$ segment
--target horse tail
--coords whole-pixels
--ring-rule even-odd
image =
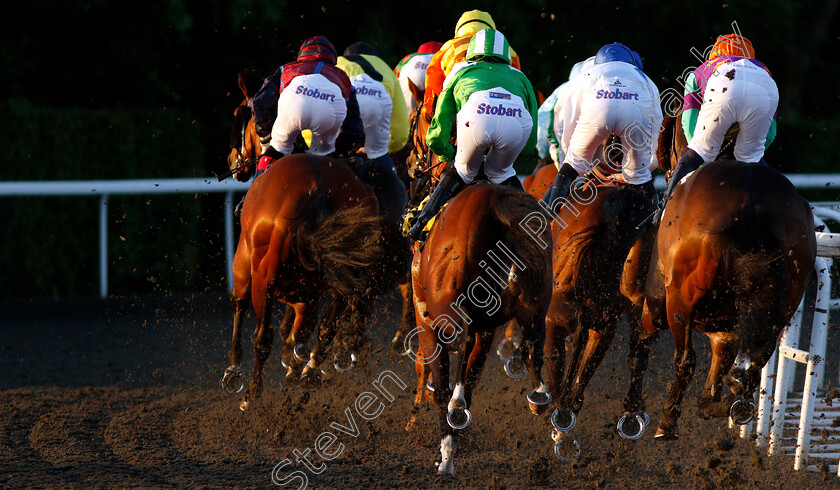
[[[372,210],[369,202],[361,200],[357,203],[344,207],[333,213],[330,209],[330,200],[327,191],[320,189],[313,192],[310,202],[311,209],[306,220],[298,229],[294,237],[296,253],[304,267],[309,270],[320,270],[329,284],[344,296],[367,289],[373,276],[374,268],[378,266],[378,261],[384,252],[381,242],[381,218]]]
[[[579,301],[600,297],[605,300],[604,307],[612,308],[620,290],[620,282],[625,260],[641,232],[637,227],[652,211],[652,203],[641,192],[628,186],[621,185],[614,191],[606,195],[602,213],[598,222],[576,233],[570,241],[578,244],[578,258],[576,266],[577,285],[575,287],[575,295]]]
[[[766,335],[767,329],[775,327],[782,328],[787,320],[785,316],[785,292],[793,277],[786,261],[782,244],[777,237],[777,218],[761,211],[755,202],[758,198],[754,190],[748,193],[750,204],[743,206],[736,221],[736,225],[721,233],[726,247],[719,277],[724,278],[728,276],[738,318],[736,331],[741,347],[746,348],[756,345],[757,337]]]
[[[516,268],[517,284],[525,297],[537,299],[551,290],[552,272],[551,247],[552,240],[549,226],[536,233],[523,224],[529,216],[542,215],[542,210],[537,201],[530,194],[503,185],[498,191],[492,207],[493,216],[504,230],[500,240],[520,263]]]
[[[738,318],[736,330],[741,348],[746,349],[761,344],[769,329],[782,329],[786,323],[785,312],[785,290],[790,279],[783,253],[778,252],[755,251],[742,254],[733,248],[728,251],[732,282],[731,286]]]

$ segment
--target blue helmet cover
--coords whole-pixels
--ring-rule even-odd
[[[626,62],[640,68],[641,60],[639,55],[626,46],[620,43],[612,43],[604,46],[597,51],[595,58],[595,63],[599,64],[616,61]]]

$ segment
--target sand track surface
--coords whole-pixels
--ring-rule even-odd
[[[276,347],[268,363],[265,394],[248,413],[238,410],[239,396],[222,392],[218,382],[226,366],[232,316],[226,294],[210,293],[200,295],[89,300],[0,300],[3,334],[0,343],[0,480],[4,487],[144,487],[267,488],[281,482],[294,489],[304,483],[319,488],[523,488],[546,487],[577,488],[819,488],[838,485],[838,476],[794,471],[791,457],[767,457],[729,428],[725,420],[700,420],[695,404],[709,363],[706,338],[697,336],[698,374],[684,401],[680,440],[669,442],[653,441],[653,427],[637,442],[622,441],[614,431],[628,374],[625,361],[626,326],[622,328],[589,390],[574,433],[583,447],[580,460],[563,464],[554,457],[548,417],[531,415],[526,406],[527,379],[508,379],[495,352],[489,358],[472,402],[473,423],[458,439],[454,477],[438,477],[434,463],[440,458],[438,415],[427,403],[420,411],[411,432],[405,429],[412,412],[414,369],[407,359],[392,360],[387,345],[396,327],[399,305],[396,297],[384,299],[370,328],[371,353],[362,367],[330,378],[319,391],[310,393],[284,383]],[[646,385],[648,410],[654,422],[658,421],[671,371],[672,341],[667,331],[656,344]],[[365,418],[355,402],[367,392],[376,397],[377,415]],[[254,360],[250,337],[254,317],[248,318],[243,369],[248,373]],[[331,459],[323,459],[314,452],[318,443]],[[387,395],[373,385],[378,379]]]

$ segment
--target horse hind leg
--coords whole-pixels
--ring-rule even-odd
[[[642,333],[638,327],[640,320],[640,308],[634,308],[635,311],[628,314],[628,320],[630,324],[629,345],[627,363],[630,374],[630,380],[627,394],[623,402],[623,408],[628,413],[643,412],[647,409],[643,394],[644,377],[648,369],[652,345],[657,340],[658,335],[642,337]]]
[[[309,356],[305,349],[305,345],[316,323],[317,318],[318,302],[314,302],[302,302],[287,306],[293,308],[294,314],[294,320],[287,336],[283,339],[282,350],[282,358],[287,370],[285,377],[286,381],[296,385],[300,380],[301,371],[304,363],[308,361]]]
[[[409,350],[405,345],[406,335],[416,327],[413,297],[411,282],[410,283],[410,276],[407,282],[397,285],[402,299],[402,318],[401,323],[395,335],[391,341],[390,348],[392,357],[396,359],[402,356],[409,355]]]
[[[624,413],[620,418],[617,425],[617,431],[622,438],[633,440],[640,438],[650,422],[650,418],[646,411],[646,405],[643,394],[644,377],[648,367],[652,345],[657,339],[657,335],[641,338],[640,331],[633,327],[634,323],[638,326],[640,312],[633,311],[628,316],[631,326],[629,340],[629,349],[627,357],[627,362],[630,375],[627,394],[623,402]]]
[[[320,367],[326,356],[327,351],[332,343],[338,330],[338,319],[339,315],[345,308],[346,302],[343,296],[338,294],[334,294],[332,303],[328,312],[319,323],[318,330],[319,334],[318,341],[310,354],[310,358],[303,370],[301,376],[301,380],[306,384],[313,388],[320,385]]]
[[[241,362],[243,354],[241,342],[241,335],[244,317],[250,303],[248,298],[239,298],[233,292],[230,298],[234,311],[233,332],[230,346],[228,352],[228,356],[230,364],[226,370],[221,381],[222,388],[229,393],[240,393],[244,388],[244,381],[241,368]]]
[[[248,390],[245,399],[239,406],[243,410],[249,408],[251,400],[260,396],[263,390],[263,372],[265,363],[270,354],[274,336],[273,330],[271,326],[271,319],[273,303],[269,294],[267,293],[260,295],[254,295],[253,298],[254,307],[257,318],[257,323],[253,338],[255,353],[255,360],[253,374],[249,382]]]
[[[728,368],[732,366],[736,356],[736,336],[731,333],[721,332],[708,334],[712,351],[712,358],[705,386],[698,402],[699,413],[702,418],[727,417],[732,401],[732,395],[723,400],[723,382],[724,374],[728,374]]]
[[[459,430],[465,429],[471,423],[472,417],[469,407],[469,403],[471,396],[471,387],[477,379],[480,368],[476,369],[476,363],[481,362],[486,358],[486,351],[482,353],[476,347],[480,345],[479,334],[471,332],[465,332],[465,340],[458,352],[458,362],[452,395],[448,403],[447,423],[454,429]],[[468,381],[468,370],[473,379]],[[470,358],[475,355],[475,360]]]
[[[577,370],[572,379],[572,383],[569,395],[572,410],[577,414],[582,409],[585,391],[610,346],[616,331],[617,317],[614,311],[608,311],[601,319],[602,325],[598,328],[590,328],[586,343],[578,363]]]
[[[535,414],[541,414],[552,401],[552,397],[547,386],[543,381],[541,374],[544,358],[544,352],[546,337],[545,314],[522,314],[517,320],[522,330],[523,343],[520,345],[525,349],[520,351],[529,372],[532,384],[532,389],[527,395],[529,409]]]
[[[691,326],[693,322],[693,314],[688,313],[682,314],[678,313],[674,314],[669,308],[669,319],[671,323],[671,329],[675,344],[674,365],[676,376],[674,381],[671,385],[670,393],[663,410],[663,414],[654,438],[662,440],[673,440],[679,437],[677,424],[681,411],[681,403],[688,385],[694,376],[696,361],[696,356],[692,344],[692,335]]]
[[[762,338],[757,344],[747,348],[747,353],[751,362],[748,368],[740,376],[741,382],[735,384],[734,395],[734,400],[729,409],[729,415],[736,424],[743,425],[754,419],[757,411],[754,400],[754,394],[761,382],[761,371],[775,351],[777,340],[780,332],[780,328],[773,328],[773,334]],[[730,371],[731,375],[742,370],[734,365]]]
[[[245,315],[250,305],[251,292],[250,255],[245,240],[241,241],[234,259],[233,269],[235,278],[235,283],[230,295],[231,305],[234,311],[232,339],[228,352],[230,366],[226,369],[221,382],[222,388],[229,393],[240,393],[244,387],[244,379],[242,373],[241,364],[243,353],[241,342],[241,336]]]

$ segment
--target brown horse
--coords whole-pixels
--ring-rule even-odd
[[[816,252],[813,218],[810,207],[786,177],[768,166],[725,160],[707,164],[689,176],[675,190],[666,208],[655,239],[643,300],[633,294],[634,302],[644,304],[642,335],[649,335],[659,330],[670,329],[675,342],[674,365],[676,374],[655,438],[667,439],[678,438],[677,422],[684,392],[694,374],[695,360],[691,331],[703,332],[709,339],[712,347],[712,360],[704,389],[698,403],[701,417],[720,417],[729,415],[738,423],[748,423],[754,409],[752,398],[759,383],[760,371],[773,353],[780,334],[795,310],[805,290]],[[660,140],[660,165],[670,175],[670,167],[681,155],[679,145],[673,152],[670,141],[680,141],[679,121],[675,118],[665,122],[673,125],[669,136],[667,126]],[[732,364],[739,353],[752,362],[745,373]],[[724,379],[731,388],[724,398],[722,385]]]
[[[516,353],[528,367],[533,388],[526,399],[535,414],[550,402],[540,375],[545,329],[545,316],[550,298],[551,262],[548,227],[534,232],[521,224],[534,215],[543,215],[537,201],[521,190],[481,181],[468,186],[452,198],[439,214],[424,244],[415,243],[413,248],[412,279],[417,327],[405,337],[407,346],[413,338],[419,339],[419,348],[411,354],[418,374],[415,404],[415,416],[424,395],[431,391],[432,402],[438,407],[441,432],[441,460],[437,472],[444,474],[454,474],[455,436],[470,424],[472,394],[498,328],[515,319],[520,326],[524,342]],[[434,160],[425,143],[425,132],[415,116],[412,133],[413,157],[409,161],[413,176],[436,174]],[[453,384],[449,380],[449,351],[456,351],[458,359]]]
[[[407,192],[394,169],[374,161],[354,157],[341,160],[327,159],[328,165],[336,165],[341,168],[336,171],[342,176],[345,168],[349,168],[354,176],[346,185],[351,186],[358,182],[374,195],[378,214],[379,236],[377,247],[380,252],[375,261],[370,267],[372,277],[368,280],[365,300],[354,301],[351,306],[353,322],[349,322],[351,335],[343,336],[348,352],[355,353],[361,348],[364,338],[363,322],[369,316],[371,307],[375,298],[398,287],[402,293],[404,316],[411,316],[413,323],[413,308],[409,288],[405,283],[409,273],[411,258],[410,240],[401,234],[401,217],[407,201]],[[262,81],[243,71],[239,76],[239,85],[246,98],[235,112],[235,120],[232,132],[231,153],[228,158],[228,164],[234,177],[246,182],[252,174],[260,148],[248,102]],[[306,352],[302,345],[294,345],[297,360],[306,360]],[[285,322],[297,322],[295,316],[296,308],[287,308]],[[290,380],[295,376],[294,365],[288,361],[284,361],[289,371]],[[307,378],[316,383],[317,371],[307,370]],[[283,159],[277,162],[286,165],[290,160]],[[332,315],[339,315],[341,310],[336,310]],[[236,385],[235,380],[225,386]]]
[[[551,419],[556,430],[567,433],[574,427],[577,413],[582,409],[585,390],[605,355],[615,334],[620,317],[626,313],[628,323],[633,324],[640,318],[641,308],[635,307],[621,294],[622,284],[646,273],[642,261],[633,259],[644,254],[638,226],[654,209],[653,203],[637,189],[614,180],[611,174],[605,177],[600,170],[616,164],[604,161],[583,185],[576,186],[552,224],[554,278],[552,300],[547,314],[545,354],[549,360],[548,387],[556,408]],[[624,406],[627,412],[642,412],[645,404],[629,394]],[[639,389],[637,380],[632,380],[631,390]],[[560,433],[555,435],[559,457]],[[636,361],[631,358],[627,360],[632,366]],[[639,341],[634,335],[630,343]],[[627,263],[635,263],[635,267],[628,267]]]
[[[282,359],[287,368],[286,380],[295,381],[300,377],[316,379],[327,348],[335,336],[341,315],[366,302],[366,290],[370,285],[383,252],[380,240],[382,234],[377,200],[370,187],[361,182],[347,165],[338,160],[306,154],[293,154],[277,161],[252,184],[246,196],[241,217],[241,232],[233,264],[234,286],[231,297],[234,308],[233,338],[229,353],[230,364],[221,383],[229,391],[241,390],[241,333],[244,316],[249,304],[253,306],[257,320],[254,336],[255,356],[254,370],[242,408],[247,408],[250,399],[258,396],[262,390],[262,373],[274,336],[270,323],[275,299],[288,305],[279,331],[282,341]],[[318,342],[306,360],[304,345],[316,324],[322,297],[327,292],[334,297],[329,312],[320,322]]]
[[[415,243],[412,277],[420,349],[415,358],[418,369],[418,391],[426,388],[427,373],[431,373],[434,403],[439,409],[442,436],[440,473],[452,474],[456,430],[466,428],[471,419],[470,410],[473,391],[498,328],[515,318],[522,329],[523,345],[517,354],[522,356],[530,374],[533,390],[527,398],[535,414],[539,406],[549,403],[540,375],[544,337],[544,320],[550,297],[550,248],[540,246],[550,242],[548,230],[535,235],[519,224],[530,215],[541,212],[535,200],[522,191],[486,183],[477,183],[466,188],[454,197],[440,214],[423,247]],[[452,390],[449,381],[449,350],[457,351],[458,361]]]

